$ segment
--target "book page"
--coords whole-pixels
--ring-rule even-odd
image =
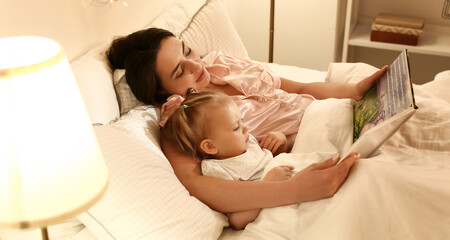
[[[404,50],[391,65],[387,71],[377,83],[366,94],[363,99],[354,106],[354,128],[353,141],[355,142],[364,132],[382,122],[410,107],[414,104],[412,99],[411,92],[412,94],[407,54],[406,50]]]

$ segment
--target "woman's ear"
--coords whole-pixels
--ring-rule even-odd
[[[218,150],[213,141],[214,140],[209,139],[205,139],[200,142],[200,149],[204,152],[209,155],[214,155],[218,153]]]

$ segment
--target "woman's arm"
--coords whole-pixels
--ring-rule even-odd
[[[358,101],[362,98],[367,91],[376,83],[387,70],[387,65],[370,76],[366,78],[355,84],[349,84],[327,83],[322,82],[306,83],[302,83],[282,78],[281,79],[281,89],[285,90],[286,92],[304,94],[309,94],[313,96],[317,99],[334,98],[352,98]]]
[[[234,181],[205,176],[201,175],[200,160],[191,158],[176,151],[173,145],[163,138],[161,144],[163,152],[169,160],[177,177],[186,188],[190,194],[198,199],[213,209],[220,212],[239,212],[259,208],[272,207],[321,199],[333,196],[338,189],[345,180],[351,167],[359,156],[352,155],[337,165],[338,159],[330,159],[321,163],[313,164],[298,173],[286,181],[275,181],[271,182],[257,181],[250,182],[246,181]]]

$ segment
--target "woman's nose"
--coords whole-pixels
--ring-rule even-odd
[[[248,132],[248,129],[247,125],[243,125],[242,129],[243,127],[243,132],[244,134]]]
[[[193,73],[197,72],[201,70],[201,64],[191,59],[186,59],[185,62],[185,69],[186,69],[191,72]]]

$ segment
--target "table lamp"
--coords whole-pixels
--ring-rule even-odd
[[[47,226],[77,215],[89,208],[99,200],[106,189],[108,178],[107,170],[74,76],[60,45],[55,41],[40,37],[23,36],[19,37],[0,38],[0,229],[11,229],[41,228],[43,239],[48,239]]]

